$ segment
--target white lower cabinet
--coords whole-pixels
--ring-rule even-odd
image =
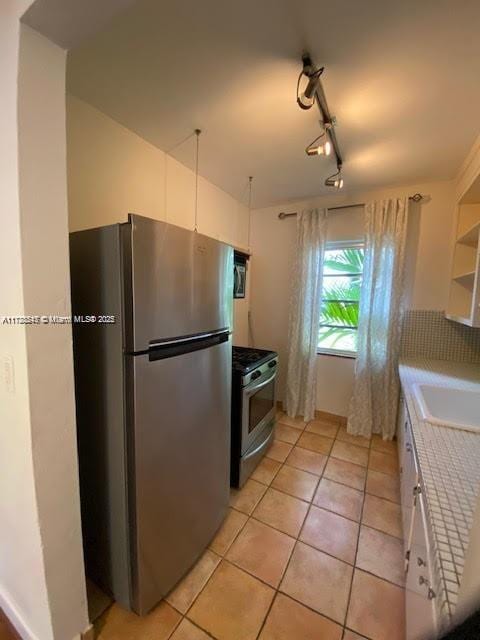
[[[404,399],[402,398],[400,402],[399,414],[397,428],[398,447],[400,474],[401,505],[402,517],[402,523],[404,539],[404,548],[406,561],[408,561],[408,552],[410,548],[410,544],[412,532],[413,512],[416,489],[418,485],[418,469],[414,452],[411,429]]]
[[[431,640],[437,636],[437,626],[435,602],[436,595],[432,585],[432,572],[428,531],[428,525],[421,487],[421,478],[414,447],[412,431],[405,402],[402,398],[400,404],[397,431],[400,471],[402,519],[404,536],[406,582],[406,640]]]
[[[412,521],[412,533],[409,554],[408,568],[406,578],[406,640],[415,640],[434,639],[437,635],[437,625],[435,600],[436,594],[433,588],[431,557],[423,495],[420,490],[415,497],[415,504]]]

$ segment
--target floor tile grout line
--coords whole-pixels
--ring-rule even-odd
[[[196,625],[210,637],[214,640],[218,640],[212,635],[195,622],[192,621],[187,615],[199,597],[206,587],[212,577],[223,560],[227,561],[225,557],[228,552],[238,537],[244,529],[250,519],[248,515],[236,510],[237,512],[247,516],[247,518],[234,537],[223,554],[219,554],[209,547],[206,548],[220,557],[220,560],[209,576],[205,583],[193,599],[185,613],[181,612],[169,603],[167,603],[182,615],[182,619],[184,618]],[[178,628],[178,625],[172,633]],[[234,508],[229,506],[229,508]],[[180,625],[181,619],[179,623]]]
[[[365,494],[370,496],[384,500],[392,504],[399,506],[401,506],[401,503],[379,495],[375,494],[370,491],[365,491]]]
[[[280,489],[261,483],[267,490],[271,488],[278,492],[301,501],[302,502],[309,505],[311,504],[317,508],[321,509],[338,516],[342,517],[351,522],[365,526],[383,534],[391,537],[397,540],[403,540],[403,537],[399,537],[376,527],[370,524],[365,524],[360,520],[356,520],[350,517],[326,507],[317,505],[313,502],[315,495],[313,497],[311,501],[299,498]],[[253,515],[256,508],[266,493],[266,490],[258,501],[250,514],[244,512],[232,506],[229,507],[239,513],[241,513],[249,518],[252,517],[256,520],[265,524],[257,517]],[[392,502],[380,497],[355,489],[365,495],[371,495],[376,498],[383,499],[392,504],[398,506],[402,506],[397,503]],[[286,532],[279,529],[272,525],[268,525],[280,532],[292,536]],[[323,476],[319,478],[319,482],[323,479]],[[354,489],[346,485],[341,485],[350,488]],[[330,478],[324,478],[328,480]]]
[[[301,525],[295,538],[295,542],[287,562],[281,576],[276,589],[275,594],[268,612],[267,613],[257,634],[256,639],[258,640],[262,632],[268,618],[268,616],[275,600],[277,599],[278,593],[283,593],[280,589],[281,586],[289,567],[297,546],[300,541],[299,539],[313,502],[310,501],[308,509],[304,517]],[[322,474],[318,477],[317,487],[321,480],[326,466],[326,462],[322,470]],[[305,607],[305,604],[298,601],[294,598],[292,599]],[[282,467],[287,463],[284,460]],[[316,611],[315,612],[316,614],[323,615]],[[313,500],[315,494],[315,492],[311,499]],[[288,597],[292,597],[287,594],[284,594]]]
[[[210,581],[216,570],[222,561],[227,562],[233,566],[236,566],[239,570],[244,571],[249,575],[252,575],[255,579],[259,579],[258,576],[254,576],[248,572],[226,559],[226,555],[228,551],[233,545],[235,541],[238,537],[242,531],[239,531],[232,542],[229,547],[225,552],[216,568],[209,577],[205,584],[196,596],[185,614],[187,616],[192,607],[194,603],[199,597]],[[259,631],[257,637],[261,632],[278,593],[278,588],[274,588],[270,585],[266,585],[274,589],[274,595],[271,602],[269,607],[263,620]],[[244,514],[248,516],[241,530],[243,530],[251,519],[258,521],[253,517],[253,513],[266,492],[266,490],[255,504],[250,514]],[[296,545],[294,545],[291,552],[286,567],[288,565]],[[286,462],[282,462],[275,475],[279,472],[285,463]],[[285,572],[283,572],[279,582],[278,586],[280,586],[282,580]],[[268,489],[269,485],[264,485]],[[263,582],[262,580],[259,581]]]
[[[258,639],[262,633],[262,632],[274,603],[278,597],[279,589],[284,577],[287,570],[290,564],[298,539],[296,538],[287,562],[285,566],[284,570],[281,575],[272,600],[256,636],[256,639]],[[287,456],[279,468],[276,475],[277,475],[286,463]],[[304,521],[308,514],[308,509],[303,521],[302,526]],[[303,434],[305,430],[306,426],[305,426],[301,433]],[[253,516],[253,512],[252,510],[252,519],[256,519]],[[299,535],[302,527],[300,527],[298,534]],[[289,453],[289,455],[293,448],[293,446]],[[319,477],[318,482],[321,481]]]
[[[352,568],[357,568],[363,572],[368,574],[384,582],[400,588],[404,588],[403,586],[388,579],[378,575],[366,569],[359,567],[353,563],[338,557],[329,552],[314,546],[314,545],[300,538],[305,523],[312,507],[322,509],[312,503],[310,505],[300,530],[298,538],[291,535],[283,531],[252,516],[248,518],[273,529],[277,532],[285,535],[315,551],[319,551],[321,553],[350,566]],[[362,526],[373,529],[373,528],[356,521],[348,520],[359,526],[359,533]],[[250,574],[266,584],[274,588],[274,587],[257,576]],[[384,532],[377,529],[374,530],[387,536],[390,536]],[[236,564],[231,560],[227,559],[225,555],[221,557],[226,559],[232,564]],[[251,573],[248,570],[236,565],[247,573]],[[341,517],[341,515],[334,512],[328,512]],[[395,541],[400,539],[390,535]]]
[[[165,640],[171,640],[185,618],[189,623],[190,623],[197,627],[207,635],[207,637],[213,640],[218,640],[205,629],[195,622],[189,619],[186,614],[180,614],[182,616],[174,628],[171,633]],[[179,612],[178,610],[173,607],[175,611]]]
[[[367,493],[366,487],[368,475],[368,471],[370,470],[370,463],[371,451],[377,450],[373,446],[373,439],[371,439],[369,444],[368,451],[368,459],[366,467],[366,475],[365,482],[363,490],[363,496],[362,505],[358,530],[357,539],[357,543],[356,547],[354,563],[353,567],[352,576],[346,610],[344,623],[342,626],[342,638],[344,638],[347,627],[348,612],[350,607],[352,590],[353,588],[353,582],[355,574],[355,570],[357,569],[357,561],[359,544],[361,528],[363,519],[363,515],[364,505]],[[326,477],[324,474],[329,459],[332,457],[336,460],[335,456],[331,456],[331,452],[333,447],[333,444],[332,447],[327,455],[327,459],[321,475],[317,484],[317,488],[322,478]],[[310,503],[309,509],[303,523],[298,536],[296,545],[300,540],[299,540],[302,531],[304,527],[312,506],[317,506],[313,505],[313,501],[314,497]],[[399,586],[374,574],[370,574],[370,572],[364,572],[369,574],[379,579],[384,580],[385,582]],[[338,430],[337,434],[334,440],[335,443],[338,439]],[[279,584],[279,587],[283,580],[283,576]],[[386,535],[391,535],[384,532],[380,532]],[[396,474],[384,474],[387,475],[398,475]],[[367,636],[363,636],[367,640],[368,640]],[[393,538],[398,539],[394,536],[390,536]],[[368,495],[373,495],[375,494],[370,494],[368,491]],[[292,551],[291,557],[294,555]],[[398,504],[396,503],[392,501],[393,504]],[[285,569],[284,576],[286,571],[288,569]],[[382,453],[386,453],[388,452],[380,452]],[[388,453],[387,455],[390,455],[389,451]],[[344,461],[347,462],[352,462],[350,461]],[[290,563],[289,561],[287,568]],[[341,482],[337,484],[342,484]],[[337,515],[342,515],[341,513]],[[285,464],[286,462],[282,463]],[[386,498],[383,499],[387,500]],[[351,463],[354,464],[356,463]],[[360,466],[362,465],[357,465]],[[349,485],[344,485],[347,486]],[[366,526],[368,525],[363,525]],[[295,546],[294,549],[295,551]],[[338,559],[340,558],[335,558]]]
[[[315,473],[311,471],[307,471],[307,470],[292,466],[291,464],[288,464],[288,459],[281,463],[281,467],[287,466],[288,468],[308,474],[308,475],[316,477],[317,479],[320,477],[318,473]],[[279,468],[278,473],[282,470]]]
[[[177,623],[167,637],[171,638],[175,633],[184,619],[186,619],[200,629],[210,638],[217,640],[211,633],[189,618],[188,614],[201,594],[205,589],[221,563],[223,561],[237,568],[243,572],[274,590],[274,595],[265,616],[257,636],[257,639],[261,633],[278,594],[281,593],[312,612],[325,618],[331,621],[342,628],[342,638],[348,629],[346,625],[350,604],[351,594],[353,583],[353,577],[355,572],[358,552],[360,529],[362,525],[364,502],[367,494],[366,485],[363,490],[363,498],[361,514],[361,518],[359,522],[346,517],[336,512],[332,511],[330,512],[352,521],[359,525],[359,532],[357,538],[357,545],[355,555],[355,565],[353,565],[352,579],[351,582],[345,617],[345,621],[343,625],[337,621],[324,614],[319,612],[303,602],[279,590],[289,566],[296,547],[299,542],[311,548],[327,555],[339,561],[352,566],[350,563],[300,540],[301,535],[308,517],[311,510],[312,506],[322,509],[324,508],[313,504],[313,500],[315,496],[320,482],[325,477],[325,470],[330,458],[336,459],[353,464],[357,464],[351,461],[341,459],[331,455],[332,446],[328,454],[323,453],[308,449],[305,450],[323,455],[326,459],[321,474],[319,475],[303,469],[298,469],[300,471],[304,471],[318,478],[312,498],[308,501],[288,493],[279,489],[275,489],[287,495],[298,499],[308,504],[308,509],[296,537],[294,537],[276,528],[253,517],[253,513],[267,491],[271,486],[276,476],[285,465],[296,470],[297,468],[287,464],[286,459],[282,462],[278,461],[280,465],[274,474],[269,484],[256,480],[266,488],[262,495],[255,504],[250,514],[246,514],[238,509],[236,509],[230,505],[229,508],[246,516],[246,520],[234,536],[222,555],[209,547],[206,548],[220,558],[219,562],[189,606],[185,613],[180,612],[172,605],[165,600],[165,602],[179,614],[180,618]],[[295,543],[289,556],[289,558],[278,584],[276,588],[250,572],[231,561],[226,558],[227,554],[248,523],[252,519],[256,521],[294,539]],[[393,583],[388,580],[370,572],[362,570],[366,573],[376,578],[393,585],[399,587],[396,583]],[[371,441],[369,449],[369,453],[367,467],[365,467],[367,474],[370,467],[370,452],[373,450]],[[381,496],[376,496],[370,493],[367,495],[372,495],[388,501],[397,504]],[[390,535],[385,532],[378,530],[373,527],[369,527],[386,535]],[[297,444],[285,443],[292,445],[287,458],[291,451]],[[306,423],[302,430],[302,434],[305,430],[309,423]],[[343,485],[348,487],[360,491],[355,487],[349,485]],[[340,482],[326,478],[332,481],[342,485],[344,484]],[[338,438],[338,432],[333,441],[334,443]],[[380,452],[385,453],[390,456],[390,452]],[[368,636],[361,636],[368,640]],[[395,475],[393,474],[385,474],[388,475]]]
[[[310,473],[313,475],[320,477],[323,473],[323,468],[321,473],[316,473],[312,471],[309,471],[303,468],[293,466],[291,462],[290,464],[288,461],[289,456],[288,455],[286,459],[282,465],[286,463],[289,467]],[[310,453],[318,453],[313,451],[299,447],[294,447]],[[319,454],[317,455],[322,455],[323,457],[328,458],[329,456],[325,454]],[[324,467],[325,465],[326,467],[326,461],[325,463]]]
[[[223,556],[220,556],[221,560],[212,572],[203,586],[193,600],[187,610],[183,616],[190,620],[188,617],[189,612],[201,594],[205,589],[215,573],[218,567],[222,561],[228,562],[233,566],[237,566],[227,560],[225,556],[228,551],[234,543],[249,521],[252,517],[253,512],[267,491],[265,491],[256,503],[252,510],[251,514],[243,514],[247,515],[247,519],[242,527],[235,536],[228,548],[225,552]],[[269,610],[266,615],[262,623],[262,629],[266,620],[271,607],[272,606],[278,592],[278,589],[275,589],[275,594],[272,600]],[[278,469],[276,473],[278,473],[285,463],[283,461]],[[289,560],[290,561],[291,556],[293,553],[295,546],[294,546],[290,555]],[[283,578],[283,573],[279,583],[280,585]],[[267,490],[268,488],[267,484],[263,486],[267,486]],[[244,513],[238,510],[240,513]],[[239,568],[239,570],[244,570],[242,569]],[[229,505],[232,509],[231,505]],[[257,580],[258,578],[255,576]],[[270,584],[270,588],[272,588]]]
[[[357,564],[357,560],[359,544],[361,527],[361,523],[363,519],[363,513],[365,501],[365,497],[366,493],[364,491],[363,496],[361,511],[360,516],[360,525],[358,531],[356,547],[354,559],[354,567],[352,573],[350,584],[349,592],[345,612],[345,616],[343,626],[342,639],[345,635],[345,628],[347,624],[348,616],[350,608],[354,577]],[[368,462],[370,461],[370,453],[371,449],[369,449]],[[367,465],[367,474],[368,472],[368,463]]]
[[[356,490],[386,500],[395,504],[401,504],[382,496],[378,496],[366,490],[366,482],[368,478],[368,470],[377,471],[369,466],[370,465],[365,466],[346,460],[340,459],[330,454],[323,453],[308,449],[297,447],[300,449],[325,456],[326,461],[323,469],[321,475],[315,473],[311,471],[294,466],[288,463],[288,458],[291,452],[287,456],[284,461],[277,460],[273,458],[269,458],[269,459],[279,463],[281,465],[268,485],[260,480],[255,480],[258,482],[267,486],[271,486],[274,478],[277,476],[281,469],[285,464],[290,467],[322,478],[324,477],[329,480]],[[351,464],[353,464],[365,470],[366,475],[365,482],[365,486],[361,489],[352,486],[335,479],[325,476],[325,469],[330,458]],[[378,471],[378,473],[383,473],[387,476],[396,478],[398,474],[390,474]],[[298,446],[293,444],[292,449],[296,447]],[[305,501],[307,501],[304,498],[298,498]],[[269,457],[267,453],[265,457]]]
[[[357,565],[358,557],[359,543],[360,541],[361,527],[363,523],[363,513],[367,494],[368,495],[365,489],[362,505],[360,525],[358,534],[356,551],[355,554],[354,569],[351,582],[349,595],[347,603],[343,633],[342,638],[345,636],[345,631],[347,627],[348,614],[351,606],[351,599],[353,588],[353,583],[356,571],[358,570],[373,576],[374,577],[399,588],[405,589],[405,588],[384,578],[370,572],[362,569]],[[367,475],[370,468],[370,462],[371,452],[375,450],[370,447],[369,452],[367,470]],[[389,535],[393,538],[398,539],[402,539],[387,533],[381,531],[384,535]],[[370,528],[380,531],[373,527]],[[366,524],[362,526],[368,527]]]
[[[242,513],[247,516],[247,520],[245,521],[243,525],[236,534],[230,544],[225,551],[223,555],[217,554],[220,558],[219,562],[208,578],[203,586],[193,599],[185,613],[179,612],[182,616],[182,619],[186,617],[190,621],[188,617],[188,613],[191,609],[202,593],[205,589],[218,568],[222,561],[228,562],[233,566],[237,566],[227,560],[225,556],[228,552],[249,521],[252,517],[253,512],[259,503],[266,491],[265,491],[256,503],[252,510],[251,514],[245,514],[239,510],[236,510],[237,512]],[[284,463],[280,463],[280,466],[277,471],[275,475],[278,473],[283,466]],[[173,634],[178,625],[173,629],[171,636]],[[235,509],[229,504],[229,508]],[[267,490],[269,485],[262,485],[267,487]],[[211,552],[215,553],[212,549]],[[240,567],[239,570],[243,570]],[[272,482],[273,480],[275,478],[272,478]],[[277,590],[274,592],[277,593]],[[272,602],[275,598],[275,595]],[[179,625],[181,621],[180,619]],[[177,611],[179,610],[174,609]],[[293,554],[293,548],[292,551]],[[264,483],[259,483],[262,484]],[[168,605],[171,606],[173,605]],[[203,627],[198,627],[201,628]]]
[[[227,559],[226,555],[248,523],[252,519],[265,525],[266,526],[272,526],[259,520],[253,516],[254,511],[264,496],[266,492],[271,486],[274,479],[278,474],[284,465],[289,466],[291,465],[286,465],[286,458],[283,462],[275,461],[280,463],[280,466],[275,473],[269,485],[267,485],[257,480],[261,484],[266,487],[266,489],[253,508],[250,514],[246,514],[230,505],[231,508],[240,513],[247,516],[247,519],[243,525],[236,534],[228,547],[225,551],[223,555],[219,554],[212,550],[211,551],[220,557],[220,561],[212,572],[209,577],[184,614],[180,613],[182,617],[174,629],[169,637],[170,638],[178,627],[183,619],[185,618],[194,624],[198,623],[191,621],[188,617],[189,612],[201,594],[205,589],[221,563],[223,561],[235,567],[239,570],[242,571],[274,590],[274,595],[260,627],[259,631],[256,637],[258,639],[264,627],[269,614],[278,595],[278,593],[281,593],[315,613],[333,622],[342,628],[342,639],[344,635],[346,627],[346,620],[347,620],[354,574],[355,572],[361,524],[363,515],[363,507],[366,493],[365,488],[363,493],[362,510],[360,522],[357,522],[346,517],[360,526],[357,538],[357,544],[355,556],[355,565],[353,565],[352,578],[350,586],[349,599],[348,597],[344,623],[342,624],[326,615],[319,612],[293,597],[281,591],[280,587],[287,571],[296,548],[299,542],[311,548],[321,552],[339,561],[352,566],[348,563],[326,552],[316,548],[300,540],[300,537],[312,506],[317,506],[312,503],[319,485],[324,476],[325,471],[328,461],[331,456],[330,454],[321,454],[327,457],[320,476],[318,476],[318,480],[316,484],[316,488],[310,501],[303,500],[298,498],[309,505],[306,513],[296,537],[294,537],[274,527],[271,528],[294,539],[295,543],[289,556],[288,562],[287,563],[276,588],[271,585],[242,567],[240,567],[233,562]],[[214,636],[213,636],[199,625],[196,625],[210,637],[216,640]],[[374,574],[370,574],[388,583],[389,581],[379,577]],[[275,489],[291,497],[296,497],[283,491]],[[331,513],[335,513],[343,517],[342,515],[332,511]],[[367,462],[367,474],[369,467]],[[370,458],[370,447],[369,450],[369,460]],[[306,427],[301,431],[304,432]],[[337,438],[334,439],[334,443],[337,439]],[[292,445],[292,450],[295,445]],[[327,508],[326,511],[330,511]],[[315,453],[321,453],[319,452],[314,452]]]
[[[191,619],[187,617],[187,614],[183,614],[183,616],[181,620],[175,629],[171,636],[169,636],[167,640],[169,640],[172,638],[173,634],[178,628],[181,622],[185,619],[192,624],[197,627],[202,631],[210,638],[213,640],[219,640],[197,622],[192,621]]]
[[[257,635],[257,639],[259,638],[266,622],[269,613],[273,604],[277,597],[278,593],[281,593],[290,598],[301,605],[309,609],[313,612],[330,620],[342,628],[342,638],[345,632],[346,626],[346,621],[348,616],[348,612],[350,601],[351,591],[353,583],[353,579],[356,567],[356,562],[358,550],[361,522],[352,521],[359,525],[357,537],[357,545],[355,555],[355,564],[351,565],[343,560],[324,551],[316,548],[311,545],[302,541],[300,537],[304,528],[306,520],[307,520],[312,507],[313,506],[317,507],[313,502],[315,494],[314,495],[309,503],[309,508],[304,518],[301,526],[297,535],[295,545],[290,555],[289,559],[283,572],[270,607],[268,612],[264,619],[263,623]],[[299,542],[306,545],[315,550],[325,554],[339,561],[349,565],[353,568],[349,596],[347,604],[344,623],[342,624],[326,615],[312,608],[288,594],[280,590],[281,585],[289,566],[297,545]],[[325,477],[324,475],[325,471],[330,455],[327,455],[327,460],[322,471],[322,473],[318,480],[317,487],[321,480]],[[368,573],[378,579],[382,580],[395,586],[399,586],[371,573],[369,571],[364,573]],[[365,499],[365,490],[363,491],[362,512],[361,516],[363,516],[363,503]],[[287,463],[284,461],[278,471]],[[252,512],[251,518],[255,519]],[[367,465],[367,471],[368,469],[368,463]],[[274,526],[273,528],[277,530]],[[335,514],[338,515],[342,514]]]
[[[280,463],[281,467],[286,466],[290,468],[290,469],[294,469],[302,472],[312,476],[319,477],[319,474],[315,473],[311,471],[306,471],[308,470],[297,468],[299,467],[294,467],[290,464],[288,464],[288,456],[287,459],[282,463]],[[277,476],[281,469],[281,468],[279,468],[276,474]]]
[[[269,487],[274,489],[289,496],[300,500],[305,503],[309,504],[314,497],[319,483],[321,479],[320,477],[316,476],[316,474],[309,474],[314,476],[316,480],[311,499],[308,499],[300,497],[299,496],[273,485],[273,480]],[[286,466],[289,468],[294,469],[298,471],[302,471],[291,467],[285,463],[284,463],[279,470],[280,473],[282,467]],[[304,472],[307,473],[309,472]]]
[[[237,538],[244,529],[250,517],[246,514],[233,508],[233,507],[229,506],[229,509],[231,509],[246,516],[246,518],[247,518],[243,524],[234,536],[232,540],[228,546],[223,554],[221,554],[216,551],[209,546],[207,548],[217,555],[223,558],[230,549],[232,545],[233,545]],[[215,539],[212,539],[212,543],[213,541]]]
[[[348,631],[358,635],[361,640],[373,640],[367,636],[364,635],[357,632],[349,627],[348,627],[345,625],[343,629],[343,634],[342,638],[344,638],[346,632]]]

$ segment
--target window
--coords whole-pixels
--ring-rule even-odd
[[[363,243],[332,243],[327,245],[324,257],[322,298],[320,320],[318,348],[319,353],[346,355],[355,355],[357,350],[357,342],[359,307],[360,293],[362,280],[364,257]]]

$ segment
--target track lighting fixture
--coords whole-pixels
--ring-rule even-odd
[[[307,52],[302,57],[302,67],[297,84],[297,103],[303,109],[310,109],[315,103],[320,113],[320,123],[323,128],[323,132],[305,148],[307,156],[334,154],[338,172],[330,176],[325,181],[325,185],[339,189],[343,188],[342,166],[343,162],[335,131],[336,120],[330,113],[320,77],[325,67],[317,68]],[[309,79],[304,92],[299,94],[300,83],[303,76]]]
[[[305,151],[308,156],[322,155],[329,156],[332,150],[332,146],[328,136],[328,128],[326,124],[323,133],[314,140],[306,147]],[[322,140],[322,142],[318,143],[319,140]]]
[[[337,189],[342,189],[344,184],[342,173],[342,165],[337,166],[338,171],[334,174],[328,177],[325,181],[325,185],[329,187],[333,187]]]

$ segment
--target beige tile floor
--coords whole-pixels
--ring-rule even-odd
[[[198,563],[166,599],[146,617],[139,618],[113,605],[96,623],[97,637],[103,640],[267,640],[399,640],[404,638],[404,579],[396,445],[374,437],[371,441],[350,436],[345,429],[332,421],[316,420],[306,424],[280,413],[277,417],[276,441],[241,491],[232,491],[230,510],[222,527]]]

